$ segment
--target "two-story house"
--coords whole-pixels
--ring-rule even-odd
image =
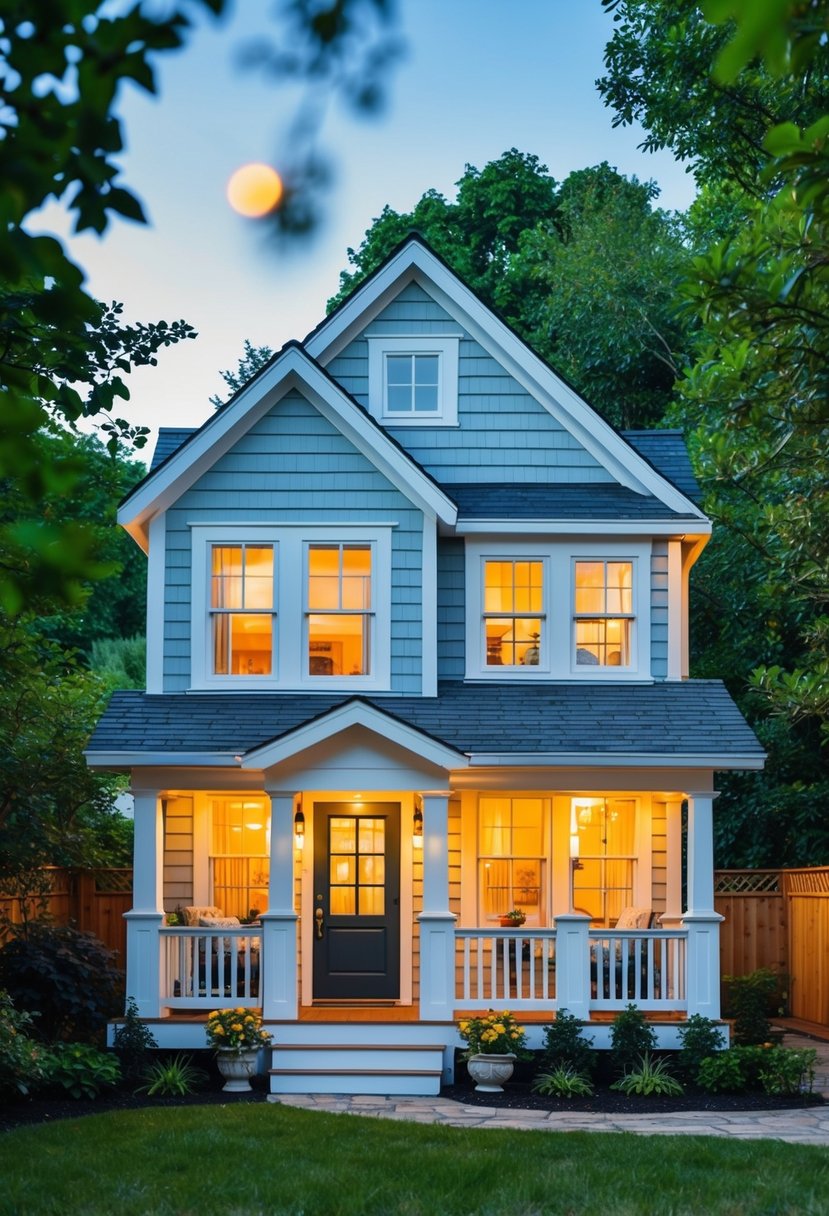
[[[719,681],[687,679],[689,572],[711,534],[680,435],[674,431],[617,432],[472,293],[426,245],[414,237],[400,247],[301,343],[288,343],[227,405],[194,431],[162,430],[152,470],[122,504],[119,520],[148,555],[147,690],[115,694],[89,745],[90,765],[130,773],[135,800],[134,908],[128,913],[127,988],[162,1046],[204,1046],[202,1013],[227,1005],[259,1007],[276,1040],[274,1088],[428,1092],[451,1072],[457,1016],[490,1007],[522,1011],[535,1044],[559,1007],[588,1020],[597,1046],[607,1045],[609,1015],[633,1001],[654,1020],[662,1044],[675,1044],[677,1024],[693,1012],[719,1017],[718,917],[714,911],[712,833],[716,770],[760,768],[764,753]],[[185,909],[186,924],[166,923],[175,909]],[[501,924],[512,909],[522,924]]]

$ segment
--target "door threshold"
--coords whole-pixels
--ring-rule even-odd
[[[400,1005],[398,1001],[392,1000],[350,998],[348,999],[314,999],[311,1007],[320,1008],[394,1008]]]

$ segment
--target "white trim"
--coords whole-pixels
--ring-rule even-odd
[[[683,624],[684,602],[682,579],[682,545],[680,540],[668,541],[668,635],[667,680],[682,680],[685,665],[683,658],[683,639],[685,632]]]
[[[422,618],[421,634],[422,638],[421,667],[421,695],[425,697],[437,697],[438,679],[437,646],[438,642],[437,615],[437,529],[435,519],[424,514],[422,533],[422,584],[421,588]]]
[[[547,541],[540,538],[534,541],[470,540],[465,544],[466,616],[466,679],[476,681],[545,681],[639,683],[651,680],[650,655],[651,616],[650,572],[651,544],[644,540],[599,543]],[[483,561],[488,560],[544,560],[544,625],[542,629],[541,663],[530,667],[485,667],[482,582]],[[631,632],[631,664],[625,667],[576,666],[574,643],[574,562],[581,560],[625,560],[633,562],[633,622]]]
[[[410,241],[306,339],[306,350],[324,365],[402,289],[408,282],[417,282],[535,398],[620,483],[636,490],[652,493],[671,509],[705,522],[706,517],[693,502],[666,480],[576,393],[548,367],[441,262],[418,241]]]
[[[315,690],[326,693],[389,691],[391,680],[391,527],[378,525],[356,526],[333,524],[284,529],[281,524],[259,525],[254,531],[242,525],[199,523],[191,526],[191,689],[236,691]],[[372,546],[371,662],[368,675],[348,677],[310,676],[304,664],[306,628],[306,557],[308,544],[357,542]],[[209,548],[215,544],[239,544],[250,541],[273,544],[276,591],[273,613],[273,659],[271,676],[221,675],[211,674],[210,577]]]
[[[514,518],[493,520],[481,519],[464,519],[458,522],[453,533],[458,536],[499,535],[578,536],[582,535],[594,537],[599,532],[603,535],[618,537],[664,537],[684,539],[692,535],[685,531],[687,525],[693,528],[693,537],[708,537],[712,530],[710,523],[696,520],[678,520],[674,523],[662,521],[598,520],[568,520],[545,519],[530,520]]]
[[[367,336],[368,350],[368,408],[373,417],[387,426],[400,427],[435,426],[458,426],[458,376],[460,335],[441,335],[413,336],[408,334],[394,335]],[[387,356],[392,355],[412,355],[432,354],[438,357],[438,380],[437,409],[433,412],[420,414],[389,411],[387,405]]]
[[[431,738],[419,730],[390,717],[376,708],[361,701],[349,701],[317,719],[293,730],[274,740],[249,751],[242,759],[241,767],[260,769],[270,768],[356,725],[368,730],[412,753],[422,760],[447,770],[466,768],[466,758],[454,749]]]
[[[290,345],[226,407],[215,414],[193,437],[141,483],[118,510],[118,521],[141,543],[152,515],[168,508],[254,425],[290,391],[297,390],[403,494],[418,507],[429,510],[449,526],[455,522],[457,512],[453,503],[417,465],[296,345]]]
[[[149,542],[147,574],[146,659],[146,692],[152,694],[163,693],[165,612],[166,602],[166,514],[162,512],[149,521]]]

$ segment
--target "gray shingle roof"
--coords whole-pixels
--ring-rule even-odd
[[[357,697],[462,753],[537,753],[607,757],[629,755],[697,756],[762,758],[763,750],[721,682],[706,680],[649,684],[525,684],[444,682],[436,698]],[[280,737],[355,698],[340,694],[329,696],[282,693],[239,695],[205,693],[152,695],[131,691],[115,693],[89,744],[88,755],[139,752],[238,755]]]
[[[149,472],[153,472],[159,465],[171,455],[195,432],[196,428],[174,428],[160,427],[151,462]]]
[[[696,503],[701,502],[701,491],[694,475],[684,438],[680,430],[627,430],[620,432],[623,438],[659,472],[669,479],[680,491]]]
[[[444,484],[442,488],[458,505],[460,519],[495,519],[614,520],[689,520],[699,518],[691,513],[676,513],[654,496],[641,494],[617,484],[597,483],[560,484],[539,483],[518,484],[486,483],[482,484]]]

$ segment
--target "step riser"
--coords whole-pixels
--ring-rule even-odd
[[[375,1077],[371,1076],[345,1077],[336,1075],[294,1076],[283,1076],[271,1074],[271,1094],[344,1094],[434,1096],[440,1093],[440,1076],[401,1076]]]
[[[266,1028],[272,1033],[274,1045],[326,1045],[361,1046],[367,1043],[373,1046],[408,1046],[419,1044],[431,1046],[437,1043],[451,1043],[459,1046],[463,1045],[454,1025],[404,1024],[312,1023],[276,1024],[270,1023]]]
[[[283,1047],[273,1051],[273,1066],[277,1069],[323,1069],[342,1066],[351,1069],[377,1069],[417,1071],[441,1070],[443,1066],[443,1055],[442,1050],[410,1052],[391,1048],[374,1051],[356,1048],[343,1052],[306,1050]]]

